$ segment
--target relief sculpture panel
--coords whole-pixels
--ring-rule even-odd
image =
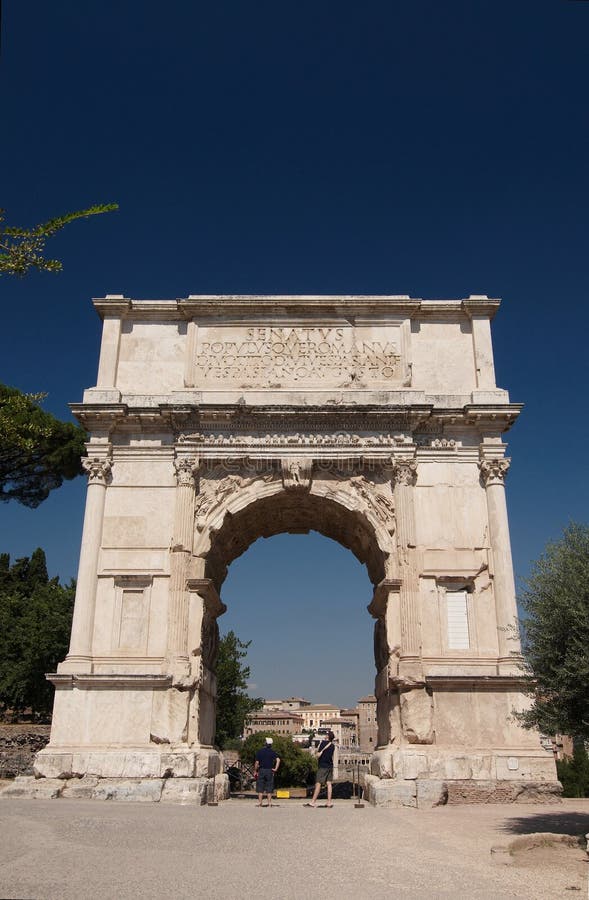
[[[269,387],[315,386],[372,385],[402,385],[410,377],[402,362],[402,325],[381,325],[376,327],[346,325],[314,327],[297,325],[248,327],[236,325],[198,326],[194,370],[196,386]]]

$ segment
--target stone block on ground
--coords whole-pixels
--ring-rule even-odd
[[[514,796],[514,802],[521,803],[552,803],[557,804],[562,802],[562,785],[558,782],[524,782],[522,783],[517,783],[513,786]]]
[[[64,782],[64,789],[61,796],[67,799],[92,799],[94,795],[94,791],[98,784],[99,780],[96,776],[86,776],[79,779],[75,777]]]
[[[33,768],[34,773],[36,777],[52,779],[53,778],[68,779],[72,777],[73,771],[72,767],[73,759],[72,753],[62,752],[53,752],[46,748],[37,754]]]
[[[405,781],[396,781],[389,779],[382,780],[372,775],[365,775],[365,798],[372,806],[389,807],[417,807],[417,792],[415,780]]]
[[[448,789],[447,784],[443,781],[430,779],[416,780],[417,796],[417,807],[421,809],[433,808],[439,806],[446,805],[448,801]]]
[[[10,798],[35,799],[55,799],[61,796],[65,785],[64,780],[47,778],[41,779],[37,779],[31,776],[19,776],[10,784],[0,792],[0,796]]]
[[[92,792],[92,799],[146,802],[158,802],[161,798],[163,786],[163,779],[99,779],[98,783]]]
[[[204,778],[167,778],[164,782],[161,798],[161,802],[171,802],[183,804],[189,804],[200,805],[205,804],[207,799],[208,779]]]

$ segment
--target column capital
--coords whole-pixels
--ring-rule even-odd
[[[178,486],[179,485],[193,486],[200,467],[200,459],[196,456],[181,456],[176,458],[173,462]]]
[[[478,464],[483,482],[486,487],[497,484],[504,485],[505,477],[512,461],[508,458],[495,458],[493,459],[482,459]]]
[[[398,484],[412,486],[416,483],[417,475],[417,461],[412,457],[391,457],[392,475],[393,484]]]
[[[82,465],[88,476],[88,480],[89,484],[99,484],[106,486],[110,479],[112,467],[112,457],[102,457],[94,456],[92,457],[85,457],[81,459]]]

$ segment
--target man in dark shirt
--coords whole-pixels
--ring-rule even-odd
[[[326,740],[321,741],[317,751],[318,767],[315,786],[313,796],[310,803],[306,803],[305,806],[315,808],[317,799],[319,795],[322,785],[326,784],[327,796],[327,807],[333,807],[332,797],[333,761],[335,746],[335,736],[332,731],[328,731]]]
[[[274,788],[274,776],[280,764],[280,759],[272,747],[273,739],[267,736],[265,746],[256,753],[254,771],[257,780],[258,802],[258,806],[263,806],[263,797],[266,793],[268,798],[267,807],[271,806],[272,793]]]

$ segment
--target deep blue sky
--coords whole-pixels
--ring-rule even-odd
[[[570,520],[587,521],[587,400],[589,145],[589,3],[563,0],[367,0],[363,5],[342,0],[171,1],[11,1],[4,3],[1,68],[0,202],[12,224],[31,224],[96,202],[117,201],[121,211],[72,225],[50,244],[65,266],[62,275],[31,275],[23,280],[2,278],[1,380],[25,390],[50,392],[45,407],[61,416],[95,380],[101,326],[89,298],[115,292],[134,297],[177,297],[199,292],[383,292],[425,297],[458,297],[480,292],[505,299],[493,326],[498,382],[527,407],[508,438],[513,464],[507,483],[515,564],[519,576]],[[370,598],[366,573],[349,553],[321,537],[282,536],[257,544],[232,566],[223,598],[231,607],[221,622],[254,642],[249,655],[258,694],[302,693],[317,701],[349,703],[373,688],[372,625],[364,607]],[[50,571],[66,579],[76,572],[85,488],[80,478],[33,513],[13,505],[0,507],[1,550],[20,557],[40,545],[47,549]],[[351,646],[358,668],[341,664]]]

